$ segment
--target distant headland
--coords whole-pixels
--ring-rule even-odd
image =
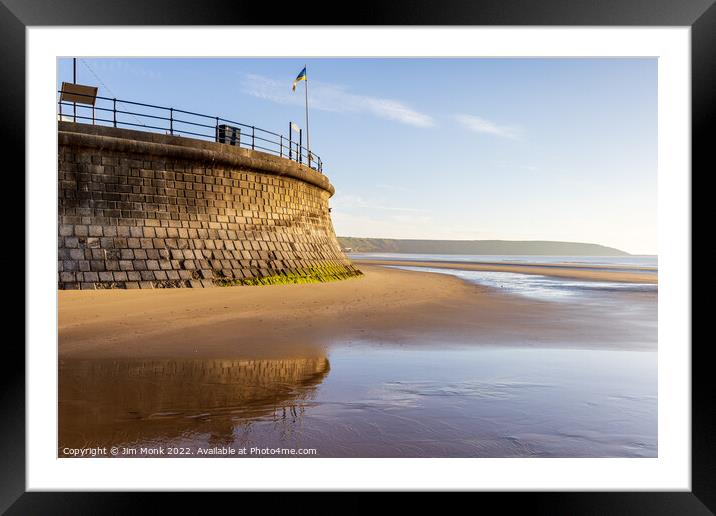
[[[614,248],[596,244],[575,242],[547,241],[475,240],[429,240],[338,237],[338,241],[344,250],[350,252],[441,254],[498,255],[544,255],[567,256],[629,256],[627,252]]]

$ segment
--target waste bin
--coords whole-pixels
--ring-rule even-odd
[[[217,126],[217,133],[216,138],[218,143],[233,145],[240,145],[240,128],[224,124]]]

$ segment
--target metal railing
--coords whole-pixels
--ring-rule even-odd
[[[206,115],[169,107],[165,107],[107,97],[96,96],[95,105],[84,104],[63,100],[58,95],[58,120],[69,121],[116,127],[129,127],[150,132],[160,132],[171,135],[184,136],[262,151],[303,164],[322,173],[323,169],[321,158],[302,145],[302,130],[299,134],[298,140],[293,140],[293,131],[289,125],[289,137],[284,135],[220,117]]]

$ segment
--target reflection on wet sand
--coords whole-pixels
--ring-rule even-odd
[[[64,447],[161,445],[166,444],[180,445],[183,440],[200,440],[213,447],[236,443],[238,428],[248,428],[255,420],[284,422],[286,433],[299,421],[316,388],[328,374],[330,367],[327,357],[312,358],[248,360],[189,359],[185,360],[61,360],[59,379],[59,433],[60,457]]]

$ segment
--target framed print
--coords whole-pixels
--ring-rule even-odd
[[[692,169],[705,167],[713,107],[715,8],[707,2],[541,5],[454,2],[440,8],[424,2],[360,8],[352,20],[313,20],[308,9],[296,19],[261,9],[190,3],[125,3],[3,2],[1,12],[6,154],[15,153],[27,175],[12,191],[26,193],[26,350],[11,357],[5,383],[2,508],[13,514],[116,510],[137,500],[123,491],[528,491],[519,500],[538,512],[707,513],[714,508],[711,381],[703,342],[692,343]]]

